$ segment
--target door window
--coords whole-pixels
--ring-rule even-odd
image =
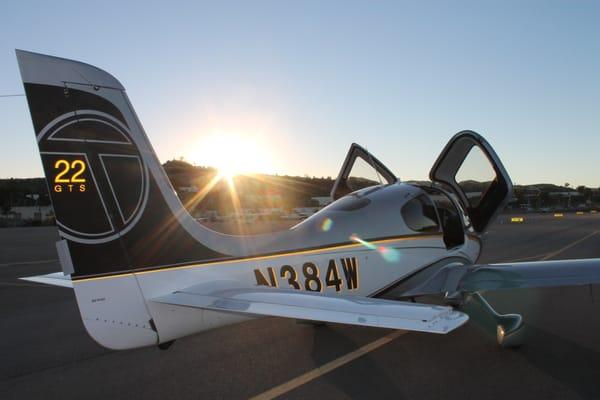
[[[350,190],[354,191],[368,187],[378,185],[382,183],[382,179],[374,167],[361,158],[357,158],[354,163],[347,179],[347,185]]]
[[[366,187],[378,185],[384,183],[390,184],[397,181],[395,175],[382,163],[363,148],[355,143],[352,144],[331,192],[331,199],[336,200],[352,192]]]
[[[464,193],[471,207],[477,207],[480,201],[496,177],[496,173],[488,159],[479,147],[473,146],[469,152],[460,167],[455,176],[455,180]]]

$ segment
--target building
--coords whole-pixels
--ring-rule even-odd
[[[15,206],[10,209],[6,215],[0,215],[1,219],[17,221],[32,222],[45,222],[51,220],[54,216],[53,210],[51,206]]]

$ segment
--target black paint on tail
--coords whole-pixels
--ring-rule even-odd
[[[80,65],[72,61],[18,51],[18,57],[42,162],[60,233],[67,242],[74,268],[73,279],[119,273],[227,257],[201,244],[182,227],[168,205],[158,185],[157,176],[166,180],[164,173],[122,89],[94,84],[83,79],[78,82],[61,81],[62,68],[69,69]],[[54,69],[47,67],[50,62]]]

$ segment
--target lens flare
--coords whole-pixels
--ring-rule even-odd
[[[350,236],[350,240],[361,244],[370,250],[374,250],[378,252],[386,262],[393,263],[397,263],[400,259],[400,252],[393,248],[381,245],[377,246],[367,241],[362,239],[355,234]]]
[[[393,248],[386,247],[381,245],[378,249],[379,253],[380,253],[386,262],[393,263],[398,262],[400,259],[400,255],[399,251]]]
[[[321,226],[321,230],[324,232],[328,232],[331,228],[333,224],[333,221],[329,218],[325,218],[322,223]]]
[[[362,239],[355,234],[354,234],[350,236],[350,240],[354,241],[361,244],[370,250],[376,250],[377,248],[378,247]]]

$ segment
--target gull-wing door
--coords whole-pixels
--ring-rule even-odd
[[[472,227],[479,234],[483,233],[496,216],[498,212],[502,210],[510,200],[513,192],[513,186],[509,176],[497,155],[488,142],[480,135],[472,131],[462,131],[455,135],[447,144],[434,164],[430,172],[431,181],[454,193],[462,205],[468,216]]]
[[[335,182],[331,192],[331,196],[332,200],[336,200],[354,191],[370,186],[376,185],[384,182],[389,184],[397,182],[397,177],[380,161],[360,145],[353,143],[350,147],[339,174]]]

